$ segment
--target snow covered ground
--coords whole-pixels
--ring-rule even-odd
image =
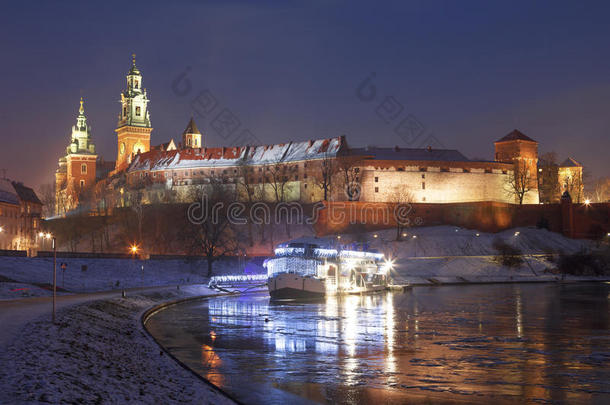
[[[395,270],[392,275],[397,283],[529,281],[555,280],[556,276],[544,272],[555,266],[543,257],[534,256],[527,258],[524,265],[516,269],[505,268],[491,261],[496,252],[492,245],[495,238],[500,238],[522,250],[524,254],[540,255],[551,253],[571,253],[594,246],[594,241],[568,239],[560,234],[534,228],[519,228],[493,234],[449,226],[405,228],[406,236],[396,242],[396,231],[392,229],[360,235],[342,235],[340,242],[347,243],[356,240],[369,240],[371,247],[376,248],[395,259]],[[69,259],[59,258],[58,263],[58,286],[70,292],[91,292],[148,286],[181,285],[207,282],[205,260],[188,261],[183,260],[81,259]],[[39,286],[52,283],[52,258],[38,258],[0,257],[0,299],[12,299],[30,296],[43,296],[51,293]],[[214,274],[242,274],[245,264],[232,258],[219,261],[214,264]],[[302,228],[297,236],[313,237],[313,233]],[[64,276],[59,266],[63,262],[68,263]],[[82,270],[83,265],[87,265],[87,271]]]
[[[233,402],[180,366],[162,352],[153,340],[141,329],[140,318],[143,311],[161,302],[196,295],[213,293],[205,287],[185,287],[180,290],[168,290],[108,300],[96,301],[59,310],[57,326],[51,323],[48,316],[27,324],[10,346],[0,350],[0,403],[147,403],[170,404],[175,403],[228,404]]]
[[[590,248],[596,245],[592,241],[571,239],[544,229],[528,228],[517,228],[493,234],[449,226],[409,228],[404,230],[405,236],[396,242],[396,230],[388,230],[368,233],[365,239],[369,241],[372,248],[376,248],[395,261],[393,276],[396,283],[417,283],[428,284],[437,282],[442,283],[484,282],[530,281],[553,281],[559,277],[544,271],[554,268],[555,264],[540,255],[577,252],[583,248]],[[525,262],[520,268],[509,268],[499,265],[492,260],[496,252],[492,245],[495,238],[499,238],[521,250],[523,254],[533,255],[525,258]],[[361,238],[355,235],[342,235],[340,242],[344,243]]]
[[[206,273],[207,269],[205,260],[190,261],[184,260],[84,259],[75,259],[57,258],[57,286],[70,292],[90,292],[149,286],[179,285],[201,283],[207,283]],[[0,299],[14,299],[32,296],[42,296],[52,294],[48,289],[41,288],[35,285],[52,284],[53,270],[53,258],[48,258],[0,257]],[[224,274],[243,273],[243,264],[235,259],[230,258],[214,262],[214,274]],[[64,262],[68,265],[63,275],[60,266]],[[87,266],[86,271],[81,270],[83,265]],[[12,281],[3,282],[2,277]]]

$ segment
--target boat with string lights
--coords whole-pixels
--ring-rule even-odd
[[[377,292],[388,289],[390,272],[393,266],[393,261],[385,258],[383,253],[368,248],[367,244],[336,245],[323,240],[304,238],[285,243],[277,246],[274,257],[266,260],[264,264],[268,278],[267,282],[269,293],[272,299],[299,299],[320,298],[327,295]]]

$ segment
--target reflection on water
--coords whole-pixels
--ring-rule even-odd
[[[175,306],[156,314],[148,323],[149,330],[175,355],[207,379],[247,403],[393,403],[438,401],[457,402],[520,402],[524,400],[547,402],[610,402],[610,286],[606,284],[516,285],[418,287],[404,293],[387,293],[376,295],[330,297],[319,303],[270,303],[266,295],[226,297]]]

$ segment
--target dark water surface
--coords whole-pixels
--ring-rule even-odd
[[[271,303],[266,294],[225,297],[186,303],[171,307],[153,316],[147,326],[163,345],[195,371],[245,403],[272,404],[321,403],[483,403],[528,402],[551,403],[610,403],[610,284],[581,283],[577,284],[529,284],[417,287],[403,293],[386,293],[378,295],[333,297],[317,303]]]

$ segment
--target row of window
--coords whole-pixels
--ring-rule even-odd
[[[441,167],[440,172],[450,172],[450,168],[442,168]],[[463,168],[462,171],[464,173],[471,173],[471,169],[465,168]],[[487,168],[483,170],[486,173],[493,173],[493,170]],[[421,167],[419,172],[427,172],[427,168],[425,167]],[[502,169],[502,174],[507,174],[507,170]],[[378,177],[375,177],[375,182],[378,182]],[[422,174],[422,178],[425,178],[425,174]],[[398,171],[404,171],[404,167],[403,170],[399,170],[402,168],[399,168]]]
[[[136,106],[135,111],[135,116],[141,116],[141,108],[140,106]],[[123,116],[125,117],[127,114],[127,107],[123,107]]]
[[[1,216],[9,218],[18,218],[19,216],[19,211],[16,209],[3,209],[1,206],[0,208],[0,216]]]

